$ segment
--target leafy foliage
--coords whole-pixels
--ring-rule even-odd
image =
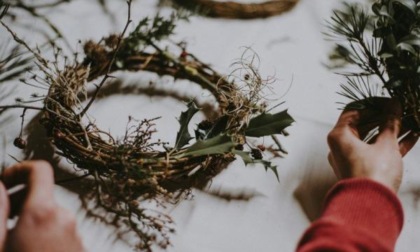
[[[353,100],[361,100],[376,94],[372,92],[379,83],[386,95],[397,98],[401,102],[404,112],[403,122],[407,124],[411,129],[420,130],[420,88],[418,84],[420,79],[420,5],[418,0],[380,0],[372,4],[372,14],[355,5],[347,5],[345,11],[335,11],[329,23],[330,37],[346,41],[338,43],[335,56],[356,67],[361,71],[351,70],[345,74],[348,83],[342,85],[344,95]]]
[[[188,126],[190,121],[192,118],[199,110],[196,105],[192,102],[191,101],[188,105],[188,110],[184,112],[182,112],[180,118],[179,117],[180,128],[179,133],[178,131],[174,149],[179,149],[185,146],[193,137],[189,134],[188,130]]]
[[[295,120],[290,116],[286,110],[275,114],[264,113],[259,115],[251,120],[245,132],[245,136],[256,137],[260,137],[278,134],[282,134],[282,131],[287,127],[291,125]]]
[[[195,143],[186,149],[186,152],[182,153],[181,156],[193,156],[191,157],[198,156],[203,156],[215,154],[223,154],[231,152],[233,148],[235,145],[233,141],[232,142],[232,138],[226,135],[218,135],[216,137],[204,140],[200,140]]]
[[[173,34],[176,26],[176,22],[181,20],[188,21],[189,14],[185,12],[179,11],[171,14],[169,18],[166,18],[158,14],[153,18],[146,17],[140,21],[136,27],[125,39],[121,50],[120,51],[121,54],[128,55],[144,50],[144,48],[151,43],[155,43],[160,41],[168,37]]]

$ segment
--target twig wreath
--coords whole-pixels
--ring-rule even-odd
[[[238,19],[246,19],[267,18],[272,16],[279,15],[285,12],[289,11],[297,4],[299,0],[278,0],[268,1],[260,3],[239,3],[231,1],[223,2],[216,1],[210,0],[171,0],[178,5],[191,10],[196,11],[206,16],[215,18]]]
[[[331,37],[347,41],[343,43],[337,43],[334,59],[339,59],[353,67],[343,74],[347,79],[347,83],[342,85],[343,89],[342,94],[352,100],[361,102],[352,103],[359,107],[374,106],[369,98],[376,96],[384,96],[393,97],[399,100],[403,109],[403,125],[409,130],[420,131],[420,88],[419,84],[420,78],[420,5],[418,0],[379,0],[372,3],[372,12],[365,11],[362,7],[355,5],[347,5],[345,10],[335,11],[329,26],[331,33]]]
[[[40,122],[45,128],[50,141],[56,146],[58,153],[87,173],[83,177],[93,177],[94,183],[90,196],[93,201],[85,201],[85,205],[92,215],[107,223],[118,227],[119,237],[127,239],[127,234],[138,236],[136,249],[143,251],[151,251],[153,244],[165,248],[170,244],[169,235],[174,230],[171,218],[152,207],[150,201],[162,206],[165,201],[175,202],[187,194],[192,187],[208,182],[239,155],[246,163],[262,163],[266,169],[271,169],[278,178],[276,167],[270,161],[264,160],[260,149],[249,144],[247,137],[258,137],[271,136],[278,148],[271,148],[271,152],[276,154],[284,152],[275,134],[284,134],[284,129],[294,121],[286,111],[273,114],[269,113],[262,91],[267,84],[250,62],[241,61],[237,71],[243,72],[241,85],[219,74],[181,47],[181,52],[177,56],[159,46],[159,42],[173,33],[176,21],[185,17],[179,14],[166,19],[157,15],[154,19],[146,18],[140,21],[136,28],[126,36],[126,32],[131,21],[130,12],[131,1],[128,1],[129,11],[127,23],[121,35],[113,35],[103,38],[100,42],[88,41],[84,44],[85,59],[81,62],[75,61],[71,64],[66,61],[64,67],[60,68],[58,62],[50,62],[41,56],[38,51],[33,50],[0,20],[1,24],[11,33],[15,40],[32,52],[37,59],[39,68],[46,75],[42,79],[32,78],[39,83],[49,86],[42,108],[20,104],[0,107],[0,111],[12,108],[23,108],[23,118],[27,109],[40,109],[44,114]],[[189,133],[188,126],[192,118],[200,109],[195,103],[189,102],[187,110],[180,115],[179,120],[180,127],[173,147],[162,141],[152,141],[155,119],[131,120],[123,139],[116,139],[107,132],[102,130],[89,119],[88,112],[99,92],[115,71],[147,71],[162,75],[169,75],[179,79],[189,80],[207,90],[215,97],[218,103],[217,113],[198,124],[193,138]],[[93,95],[85,104],[80,100],[87,95],[87,84],[93,82],[100,78]],[[21,136],[15,140],[15,145],[25,148],[24,141]],[[60,51],[56,49],[56,57],[60,56]]]

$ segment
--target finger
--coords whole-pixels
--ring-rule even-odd
[[[360,139],[362,139],[362,140],[368,137],[369,134],[372,134],[373,130],[375,130],[379,125],[380,127],[381,122],[380,118],[377,118],[380,116],[374,115],[368,120],[363,120],[357,127],[357,129],[359,133]]]
[[[401,107],[398,100],[384,97],[372,97],[364,100],[358,101],[350,104],[347,106],[351,109],[358,110],[359,114],[359,118],[357,122],[357,127],[358,133],[361,139],[363,139],[369,134],[371,130],[382,124],[385,118],[389,115],[394,115],[400,117],[402,113]],[[348,108],[345,109],[348,110]]]
[[[383,99],[382,104],[378,104],[382,107],[382,113],[385,119],[384,123],[380,124],[380,132],[377,138],[377,142],[384,143],[389,142],[390,144],[394,144],[400,132],[401,128],[401,122],[402,110],[400,102],[396,99],[390,99],[387,101]]]
[[[15,165],[10,168],[6,169],[3,174],[2,178],[7,188],[17,185],[21,184],[25,184],[27,187],[27,196],[25,200],[25,204],[37,206],[37,205],[41,205],[51,201],[53,198],[54,180],[52,168],[48,162],[42,161],[26,161]]]
[[[361,111],[357,110],[353,110],[345,109],[341,114],[338,119],[336,124],[333,128],[328,135],[327,140],[331,150],[333,151],[340,150],[349,146],[353,145],[357,142],[360,142],[360,136],[357,127],[360,121]]]
[[[360,112],[356,110],[344,110],[339,117],[337,122],[334,128],[338,128],[350,126],[352,127],[357,125],[359,123],[360,117]]]
[[[382,145],[382,144],[389,145],[393,145],[398,143],[398,136],[400,132],[401,126],[401,121],[399,116],[393,115],[388,115],[385,122],[381,125],[379,129],[379,133],[377,136],[375,144],[376,143]]]
[[[352,110],[346,109],[340,116],[337,123],[335,127],[350,127],[354,135],[358,136],[360,139],[364,139],[369,132],[376,127],[380,125],[381,119],[381,113],[377,110],[373,109],[357,110]]]
[[[6,189],[3,184],[4,183],[0,183],[0,251],[4,251],[4,245],[6,240],[7,232],[7,222],[9,214],[9,202],[7,193]]]
[[[417,141],[419,136],[418,133],[412,132],[409,133],[409,134],[402,139],[399,143],[399,148],[400,152],[403,157],[413,148]]]
[[[330,166],[334,169],[335,169],[334,166],[335,168],[335,163],[333,159],[333,157],[331,151],[328,153],[328,159]]]
[[[333,156],[331,150],[328,155],[328,159],[329,163],[332,168],[334,173],[336,176],[336,177],[340,179],[341,177],[339,171],[338,172],[337,167]]]

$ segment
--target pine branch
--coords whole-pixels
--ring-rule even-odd
[[[368,14],[360,7],[353,5],[347,5],[346,11],[335,11],[328,25],[331,38],[340,39],[347,42],[338,42],[337,49],[334,58],[343,60],[359,68],[362,72],[351,71],[344,74],[347,78],[347,83],[341,85],[343,91],[339,93],[352,100],[365,99],[372,95],[371,89],[367,89],[371,75],[377,77],[380,81],[383,89],[387,90],[389,95],[396,98],[400,101],[404,111],[404,119],[409,128],[420,130],[420,88],[418,84],[420,80],[420,15],[418,11],[417,0],[406,0],[402,1],[388,0],[380,0],[371,5],[373,14]]]

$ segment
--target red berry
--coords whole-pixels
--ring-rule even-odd
[[[26,148],[27,144],[27,142],[23,139],[20,137],[16,138],[15,137],[14,143],[13,141],[14,146],[20,149],[22,149]]]
[[[182,51],[180,55],[180,58],[185,59],[188,55],[189,54],[185,51]]]
[[[262,145],[258,145],[257,148],[262,151],[265,151],[266,149],[266,147],[265,146],[261,144]]]

